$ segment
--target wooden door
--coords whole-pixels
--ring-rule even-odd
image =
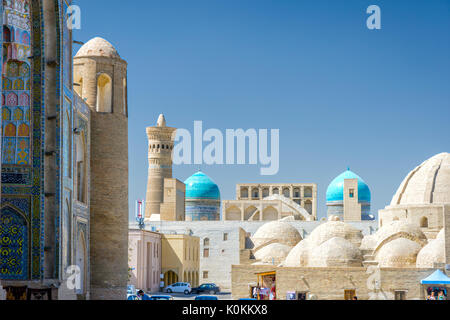
[[[355,290],[345,290],[344,293],[344,299],[347,300],[353,300],[353,299],[356,295],[356,294]]]

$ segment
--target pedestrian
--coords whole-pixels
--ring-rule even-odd
[[[434,294],[434,291],[431,291],[431,296],[430,294],[427,298],[427,300],[436,300],[436,298]]]
[[[446,300],[446,298],[442,290],[440,291],[439,292],[437,301],[438,300]]]
[[[139,290],[138,292],[138,296],[140,299],[141,300],[150,300],[150,297],[149,296],[145,294],[143,290]]]
[[[353,296],[353,300],[358,300],[358,298],[355,294],[355,296]]]

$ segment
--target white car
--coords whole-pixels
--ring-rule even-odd
[[[186,295],[190,294],[191,292],[191,287],[189,283],[182,282],[178,282],[167,286],[164,290],[165,292],[170,293],[183,293]]]

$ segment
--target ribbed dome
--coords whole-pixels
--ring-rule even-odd
[[[391,202],[391,206],[401,205],[436,204],[450,203],[450,153],[440,153],[427,160],[410,172],[403,181],[398,189]]]
[[[79,50],[75,56],[77,58],[87,56],[96,56],[114,58],[120,58],[120,57],[117,51],[111,43],[104,39],[99,37],[95,37],[83,45]]]
[[[211,178],[210,178],[205,174],[200,171],[190,177],[184,182],[186,186],[186,199],[199,199],[220,200],[220,192],[218,187]]]
[[[294,247],[298,242],[302,240],[301,236],[297,229],[290,224],[286,222],[278,221],[273,221],[265,224],[259,228],[251,238],[255,247],[256,248],[261,246],[272,241]]]
[[[404,238],[399,238],[385,244],[377,253],[375,258],[379,263],[379,267],[386,268],[393,267],[391,268],[416,267],[416,259],[417,255],[422,248],[417,242]]]
[[[359,202],[366,202],[370,203],[371,199],[371,195],[370,190],[367,184],[356,174],[349,169],[344,172],[334,179],[330,184],[327,189],[326,195],[326,199],[327,203],[332,202],[343,201],[344,197],[344,181],[347,179],[358,179],[358,198]]]
[[[310,260],[308,264],[309,267],[362,267],[362,255],[360,250],[350,242],[340,237],[335,237],[328,240],[312,250],[310,253]]]

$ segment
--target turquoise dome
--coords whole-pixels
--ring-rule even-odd
[[[358,202],[365,202],[370,203],[371,199],[371,195],[370,190],[368,186],[363,179],[349,169],[341,174],[332,181],[328,187],[326,194],[326,199],[327,203],[338,202],[342,202],[344,197],[343,193],[344,187],[344,179],[358,179]]]
[[[186,194],[185,192],[186,199],[203,199],[220,200],[220,192],[218,187],[211,178],[210,178],[205,174],[200,171],[190,177],[184,182],[186,186]]]

